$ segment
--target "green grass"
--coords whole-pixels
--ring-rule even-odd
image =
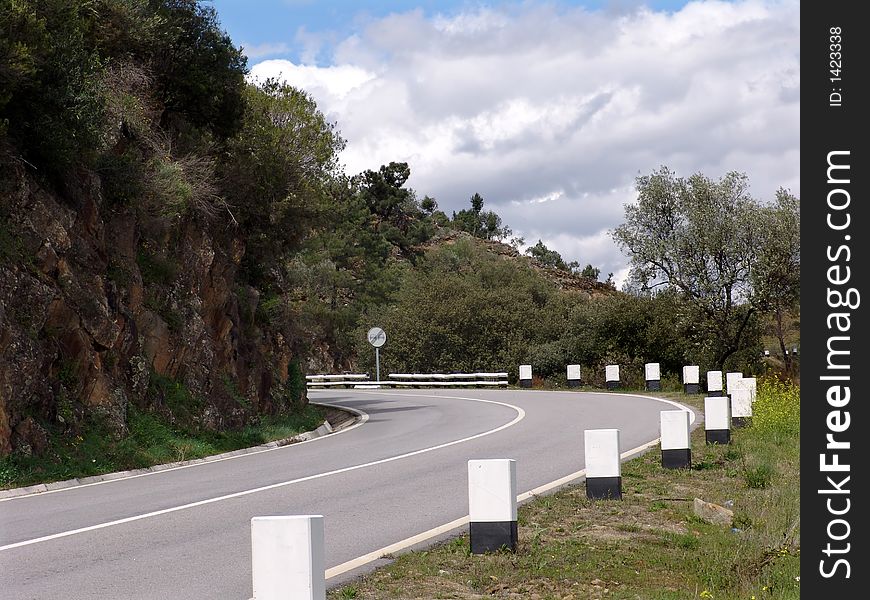
[[[128,434],[119,439],[114,439],[106,427],[97,421],[82,428],[82,434],[73,436],[49,429],[50,449],[47,455],[38,457],[14,454],[0,460],[0,488],[9,488],[89,476],[199,458],[283,439],[315,428],[323,422],[324,416],[320,408],[308,404],[302,411],[286,416],[261,419],[259,424],[236,431],[217,432],[179,428],[170,424],[154,413],[142,412],[131,407],[127,416]],[[186,393],[165,380],[157,384],[169,387],[171,402],[180,401],[177,396]]]
[[[693,469],[665,470],[660,467],[660,452],[657,448],[623,465],[623,501],[588,501],[582,483],[520,506],[518,551],[471,556],[467,535],[459,536],[429,550],[402,554],[390,565],[329,593],[330,600],[352,597],[362,600],[423,599],[447,598],[465,600],[489,598],[554,600],[575,599],[642,600],[675,600],[705,598],[720,600],[792,600],[800,597],[799,566],[799,408],[799,390],[783,383],[760,379],[753,426],[734,431],[731,446],[705,446],[703,426],[692,432]],[[691,510],[694,497],[721,504],[731,499],[734,513],[732,527],[715,526],[698,519]],[[704,397],[672,392],[657,394],[699,408]]]

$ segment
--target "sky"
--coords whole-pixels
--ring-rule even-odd
[[[410,163],[409,188],[435,198],[446,214],[468,207],[475,192],[530,246],[541,240],[568,260],[593,265],[621,285],[628,273],[628,261],[608,234],[623,221],[625,204],[636,200],[635,179],[666,166],[683,178],[699,172],[716,180],[730,171],[746,172],[755,198],[770,201],[779,187],[800,196],[799,157],[800,68],[798,0],[692,1],[647,0],[520,2],[414,1],[214,0],[221,24],[246,53],[252,81],[276,77],[309,92],[348,142],[340,159],[349,175],[395,161]]]

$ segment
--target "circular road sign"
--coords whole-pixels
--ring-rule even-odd
[[[369,343],[373,346],[377,348],[383,346],[386,341],[386,335],[383,329],[377,327],[373,327],[368,331],[367,336]]]

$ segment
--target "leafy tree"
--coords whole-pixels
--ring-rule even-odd
[[[568,272],[570,270],[569,266],[558,252],[549,248],[539,239],[536,245],[526,249],[525,253],[535,259],[544,266],[555,268]]]
[[[338,172],[338,155],[345,143],[335,128],[318,109],[313,99],[305,92],[274,80],[270,80],[259,86],[249,85],[246,90],[246,110],[240,132],[229,140],[219,168],[222,192],[228,201],[247,246],[243,265],[252,282],[261,282],[268,269],[290,249],[297,247],[321,213],[332,179]]]
[[[416,199],[414,191],[404,186],[410,176],[410,169],[407,163],[392,162],[383,166],[377,171],[368,170],[353,179],[359,194],[375,219],[375,227],[389,242],[398,247],[407,255],[411,255],[412,247],[428,240],[432,234],[431,222],[427,218]]]
[[[484,199],[476,192],[470,199],[471,208],[453,212],[452,225],[455,229],[469,233],[475,237],[488,240],[502,240],[511,236],[513,232],[507,225],[503,224],[501,217],[492,211],[483,211]]]
[[[589,278],[597,281],[600,274],[600,268],[594,268],[591,264],[587,264],[580,273],[581,276]]]
[[[784,318],[787,314],[799,315],[800,279],[800,201],[786,190],[781,189],[777,192],[774,205],[762,207],[770,226],[763,231],[762,246],[757,266],[753,271],[753,286],[761,299],[760,306],[762,310],[773,316],[773,332],[779,343],[781,354],[788,372],[793,370],[793,356],[786,350]]]
[[[214,7],[202,5],[199,0],[151,0],[160,21],[160,27],[155,31],[153,45],[148,51],[148,59],[156,75],[159,98],[165,107],[164,123],[171,123],[175,115],[180,115],[195,127],[206,127],[222,138],[230,137],[239,129],[244,112],[246,59],[240,48],[236,48],[227,34],[220,27]]]
[[[375,308],[368,312],[358,333],[361,358],[370,354],[364,344],[364,329],[376,322],[387,330],[390,340],[382,352],[383,365],[390,370],[407,371],[422,370],[511,370],[524,359],[530,347],[557,338],[564,325],[561,316],[568,313],[560,308],[562,296],[555,287],[532,270],[517,263],[500,260],[467,238],[449,246],[437,247],[429,251],[414,270],[406,272],[393,303]]]
[[[759,312],[765,309],[779,292],[770,286],[758,285],[773,276],[776,269],[766,267],[762,261],[770,228],[785,226],[776,213],[766,209],[749,195],[747,177],[732,171],[717,182],[698,173],[687,179],[679,178],[665,167],[651,175],[638,177],[637,186],[639,194],[637,204],[625,205],[626,221],[611,234],[617,244],[631,255],[632,277],[641,289],[651,289],[662,286],[675,289],[692,310],[691,320],[696,324],[697,335],[708,341],[713,364],[722,368],[731,357],[753,345]]]
[[[87,35],[93,18],[80,4],[66,0],[21,0],[14,2],[6,1],[0,4],[0,133],[6,132],[30,164],[39,170],[59,175],[75,162],[92,158],[99,145],[103,115],[103,61]]]

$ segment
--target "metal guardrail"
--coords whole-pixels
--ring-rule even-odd
[[[390,373],[389,378],[378,382],[370,380],[368,374],[318,374],[306,376],[308,388],[346,386],[373,386],[377,385],[385,387],[431,387],[454,386],[476,386],[480,387],[507,386],[508,372],[480,372],[476,373]]]

